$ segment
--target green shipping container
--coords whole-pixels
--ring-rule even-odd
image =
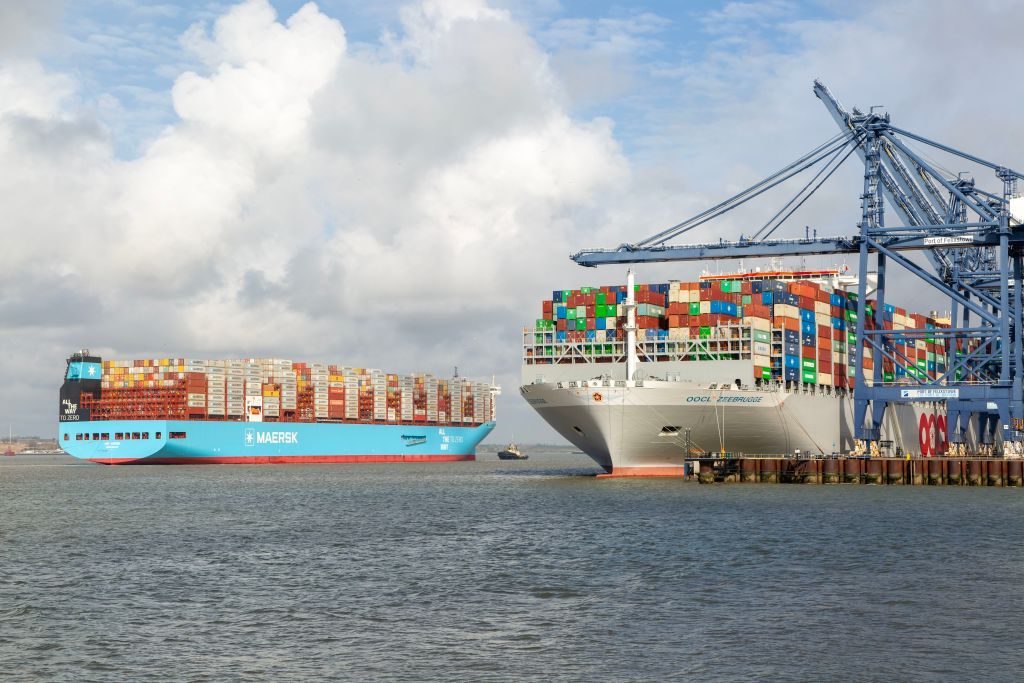
[[[587,287],[581,287],[580,292],[583,294],[590,294],[593,290],[593,288]]]
[[[805,371],[810,370],[816,372],[817,368],[817,363],[815,359],[807,358],[802,358],[802,367]]]
[[[596,295],[596,305],[602,305],[606,304],[606,294],[603,292],[598,292]]]
[[[731,285],[730,281],[720,281],[720,290],[723,292],[731,292]]]
[[[710,326],[701,326],[699,330],[699,338],[710,338]]]
[[[761,375],[762,380],[770,381],[772,377],[772,373],[770,368],[762,368]]]
[[[572,290],[563,290],[562,293],[562,302],[567,305],[568,301],[572,294]]]
[[[768,332],[760,330],[753,330],[753,340],[757,342],[762,342],[766,343],[770,342],[770,335]]]
[[[606,317],[615,317],[617,314],[617,304],[607,304],[605,307]]]
[[[750,295],[743,295],[741,298],[741,303],[744,305],[751,304],[752,302],[752,296]]]
[[[700,306],[699,302],[691,302],[689,305],[689,315],[694,316],[700,314]]]
[[[566,320],[576,320],[576,308],[567,308],[566,313]]]
[[[886,382],[893,382],[894,380],[894,373],[890,372],[884,372],[883,375],[883,380]]]
[[[855,333],[849,331],[848,336],[848,344],[852,347],[856,345],[856,337]]]
[[[577,317],[575,321],[577,331],[585,331],[587,328],[587,322],[585,318],[581,318]]]
[[[595,317],[606,317],[606,306],[602,303],[598,303],[595,307]]]
[[[815,384],[817,380],[817,372],[802,371],[802,379],[803,383]]]

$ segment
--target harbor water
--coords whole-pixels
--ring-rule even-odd
[[[531,452],[526,462],[500,462],[489,452],[474,463],[344,465],[107,467],[76,462],[64,456],[21,456],[0,461],[0,678],[5,681],[238,680],[650,681],[661,680],[1019,681],[1024,638],[1024,497],[1015,489],[869,486],[706,486],[678,480],[598,480],[591,462],[581,454]]]

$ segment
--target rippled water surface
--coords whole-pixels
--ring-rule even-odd
[[[1024,637],[1024,492],[1017,489],[837,486],[715,485],[663,480],[598,480],[584,455],[533,454],[529,462],[501,462],[486,454],[477,463],[357,465],[104,467],[75,463],[60,456],[23,456],[0,465],[0,680],[285,680],[308,679],[445,681],[532,680],[598,681],[723,680],[1020,680]]]

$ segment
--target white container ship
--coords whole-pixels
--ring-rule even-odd
[[[607,301],[617,289],[616,304],[594,305],[605,322],[592,324],[587,303],[576,307],[586,322],[561,323],[567,318],[557,300],[544,304],[544,316],[533,330],[525,330],[521,394],[546,422],[610,474],[622,476],[683,476],[688,460],[714,456],[863,454],[862,446],[855,441],[853,423],[854,346],[847,327],[856,279],[834,272],[801,273],[788,271],[703,278],[694,302],[685,282],[650,287],[666,287],[664,312],[655,304],[639,304],[631,273],[627,287],[604,289]],[[946,419],[941,403],[900,404],[888,410],[873,455],[893,456],[946,454]],[[913,377],[941,375],[946,364],[941,340],[900,339],[899,329],[920,323],[900,308],[886,306],[885,314],[901,364],[882,359],[885,382],[913,384]],[[720,294],[719,282],[728,282],[739,291]],[[870,378],[873,360],[865,350],[865,371]],[[717,307],[708,299],[716,295],[724,301]],[[568,298],[589,299],[589,294],[568,294]],[[828,302],[790,293],[792,289]],[[666,311],[688,311],[674,317]]]

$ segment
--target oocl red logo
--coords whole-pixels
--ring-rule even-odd
[[[947,422],[945,415],[934,415],[922,414],[919,423],[919,443],[922,456],[936,456],[944,454],[947,448],[946,437]]]

